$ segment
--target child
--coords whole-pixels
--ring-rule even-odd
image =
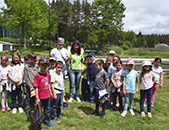
[[[36,58],[36,64],[38,65],[40,57],[40,56],[37,55]]]
[[[105,118],[105,115],[106,105],[108,101],[105,99],[109,99],[107,98],[107,94],[108,96],[107,91],[109,81],[108,80],[108,76],[107,71],[106,73],[103,67],[104,63],[104,61],[100,59],[95,62],[95,63],[97,71],[96,72],[95,84],[94,89],[95,100],[96,106],[95,111],[91,114],[97,116],[99,115],[99,103],[100,105],[99,99],[104,99],[104,103],[102,103],[102,112],[100,118],[103,119]]]
[[[156,57],[154,61],[154,65],[152,67],[152,71],[154,72],[155,76],[155,82],[152,89],[152,99],[151,97],[152,108],[154,105],[155,93],[159,85],[159,79],[160,81],[160,88],[162,88],[163,84],[163,70],[160,66],[160,65],[162,62],[161,58],[160,57]],[[146,96],[145,95],[145,105],[147,100]]]
[[[93,96],[93,92],[95,77],[95,75],[96,69],[94,61],[95,63],[95,57],[96,59],[95,54],[94,52],[90,52],[88,56],[90,57],[90,63],[88,64],[87,73],[87,84],[89,85],[90,89],[90,104],[91,106],[94,102]]]
[[[7,97],[9,92],[11,91],[11,89],[8,84],[8,78],[7,74],[8,76],[8,71],[10,70],[10,66],[8,64],[7,66],[8,59],[8,55],[6,54],[2,54],[1,57],[0,73],[0,88],[1,98],[1,102],[2,110],[0,111],[5,112],[5,110],[10,111],[11,109],[8,105]],[[6,102],[5,100],[6,98]]]
[[[31,103],[34,104],[35,104],[34,100],[35,100],[34,90],[33,86],[34,84],[34,78],[35,74],[39,71],[39,68],[37,64],[36,63],[36,54],[32,52],[28,54],[28,62],[24,67],[24,78],[26,86],[24,87],[26,87],[25,92],[26,90],[25,106],[25,112],[28,117],[30,115],[31,107]],[[30,94],[32,93],[33,95]]]
[[[148,115],[151,119],[152,118],[151,111],[151,101],[152,93],[152,89],[154,82],[153,83],[154,77],[154,73],[152,71],[152,65],[150,61],[143,61],[142,70],[140,76],[140,102],[141,116],[144,117],[145,117],[144,106],[144,102],[145,94],[147,94],[148,107],[147,108]]]
[[[24,58],[24,63],[27,64],[28,62],[28,55],[25,55]]]
[[[52,105],[51,113],[51,117],[54,122],[58,123],[62,122],[57,118],[64,119],[66,119],[66,117],[62,116],[61,113],[61,98],[63,98],[63,96],[61,96],[63,90],[64,93],[64,83],[63,74],[61,72],[63,68],[63,62],[61,61],[57,61],[56,64],[56,70],[53,74],[52,72],[51,79],[51,86],[53,94]]]
[[[112,73],[115,69],[112,64],[113,58],[110,56],[108,56],[106,62],[107,67],[108,65],[108,76],[109,82],[110,82],[112,74]],[[111,106],[112,99],[112,95],[110,91],[111,91],[111,86],[109,86],[108,90],[109,98],[109,102],[107,106],[107,108],[110,108]]]
[[[84,57],[84,61],[85,60],[83,65],[82,63],[82,72],[83,76],[81,85],[82,97],[82,102],[86,101],[87,98],[89,98],[90,90],[89,85],[87,83],[87,65],[89,62],[89,58],[88,56]]]
[[[22,104],[22,93],[21,89],[23,80],[23,76],[24,72],[23,73],[24,66],[25,65],[21,64],[21,58],[19,53],[18,52],[14,52],[12,55],[11,67],[8,73],[8,76],[11,81],[10,80],[10,84],[12,91],[12,104],[13,108],[12,113],[15,114],[16,114],[17,111],[16,106],[16,96],[18,96],[18,109],[20,113],[23,113]]]
[[[108,77],[109,81],[110,81],[112,74],[112,73],[115,69],[111,63],[112,63],[113,59],[112,57],[108,56],[106,61],[108,68]]]
[[[122,106],[123,100],[121,94],[120,96],[120,91],[121,91],[123,87],[122,88],[123,81],[122,76],[122,72],[121,68],[122,66],[122,62],[123,61],[119,60],[115,63],[115,65],[117,69],[118,70],[113,71],[111,78],[111,82],[113,83],[113,87],[111,93],[112,91],[113,99],[113,106],[111,110],[111,111],[115,111],[116,107],[117,95],[119,98],[119,105],[120,109],[119,110],[121,114],[122,112]]]
[[[49,64],[47,59],[46,58],[42,58],[39,60],[39,64],[40,72],[37,73],[34,78],[34,83],[36,99],[35,100],[36,105],[40,105],[41,107],[41,111],[43,106],[44,111],[45,121],[45,122],[49,127],[53,127],[52,123],[50,121],[50,97],[51,93],[50,88],[50,74],[46,72],[46,70],[48,66],[48,64]],[[36,126],[37,129],[41,129],[41,126]]]
[[[123,117],[127,114],[128,100],[130,100],[129,107],[129,112],[132,114],[130,115],[135,115],[134,111],[133,110],[133,101],[134,103],[133,99],[135,91],[137,94],[138,90],[138,75],[137,71],[133,70],[134,62],[135,61],[131,58],[129,58],[126,63],[126,68],[128,69],[122,72],[123,80],[123,91],[125,100],[124,103],[124,110],[121,115]],[[136,91],[135,88],[135,84],[136,86]]]
[[[51,57],[49,59],[49,66],[46,71],[47,72],[51,75],[52,75],[52,74],[55,70],[56,65],[56,61],[55,58]]]

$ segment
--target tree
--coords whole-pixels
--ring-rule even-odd
[[[43,9],[44,5],[43,7],[44,1],[42,0],[6,0],[4,1],[7,6],[7,9],[2,8],[5,17],[9,17],[9,21],[4,25],[9,29],[13,27],[14,28],[15,28],[19,27],[20,31],[20,38],[19,51],[21,54],[21,46],[22,40],[25,35],[28,31],[29,30],[35,30],[38,29],[39,31],[41,27],[43,31],[43,29],[48,26],[46,26],[44,21],[46,21],[47,17],[44,17],[43,13],[47,13]],[[35,33],[37,34],[36,31]]]
[[[97,30],[97,34],[99,38],[100,44],[101,46],[99,47],[102,47],[103,43],[108,42],[107,38],[109,34],[114,34],[118,35],[119,32],[121,32],[122,28],[124,24],[123,25],[122,18],[123,18],[126,16],[123,14],[125,10],[125,7],[123,3],[121,3],[121,0],[95,0],[95,1],[92,6],[92,13],[93,15],[90,21],[90,25],[92,28],[92,30]]]

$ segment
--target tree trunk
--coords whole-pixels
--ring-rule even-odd
[[[4,26],[2,26],[3,30],[3,41],[5,41],[5,31]]]
[[[34,42],[34,49],[35,51],[36,47],[37,35],[35,36],[35,40],[33,40]]]
[[[23,33],[21,30],[20,40],[19,47],[19,53],[21,53],[21,46]]]
[[[26,39],[24,35],[24,48],[26,48]]]

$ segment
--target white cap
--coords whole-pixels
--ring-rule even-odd
[[[111,54],[116,54],[114,50],[112,50],[108,53]]]
[[[152,66],[152,65],[151,61],[143,61],[142,67],[147,66]]]

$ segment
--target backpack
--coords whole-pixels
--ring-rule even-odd
[[[41,126],[42,122],[44,121],[45,117],[42,113],[40,105],[37,105],[35,111],[34,109],[34,113],[33,111],[30,116],[33,121],[37,126]]]

